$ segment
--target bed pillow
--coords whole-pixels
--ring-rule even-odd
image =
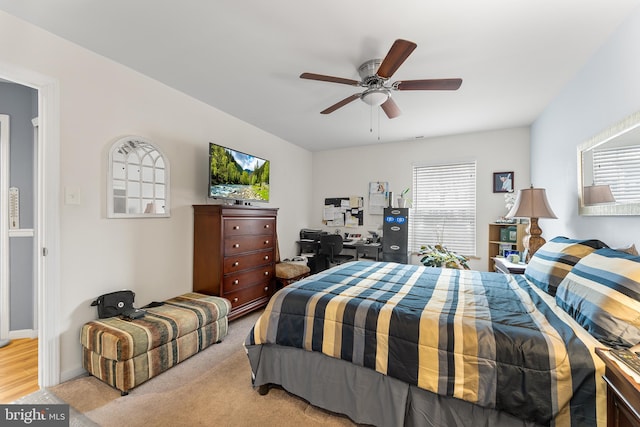
[[[597,249],[608,247],[603,242],[594,239],[590,240],[577,240],[559,236],[547,242],[539,249],[535,253],[530,260],[525,270],[525,275],[527,279],[549,294],[555,296],[557,287],[572,268],[580,259],[588,255]]]
[[[599,249],[579,261],[559,285],[556,296],[556,303],[574,318],[593,336],[604,344],[613,347],[628,347],[640,343],[640,257],[611,249]]]

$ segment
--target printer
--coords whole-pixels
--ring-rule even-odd
[[[317,242],[320,240],[320,236],[324,234],[328,234],[327,232],[317,229],[306,229],[306,228],[300,230],[300,240],[303,241],[312,241]]]

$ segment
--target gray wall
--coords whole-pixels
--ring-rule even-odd
[[[34,229],[34,155],[35,145],[33,139],[34,129],[31,120],[37,116],[37,90],[17,84],[0,82],[0,113],[10,115],[10,185],[20,189],[20,229]],[[34,315],[34,280],[33,237],[10,237],[9,249],[10,281],[10,323],[9,327],[10,331],[36,329],[33,323]]]

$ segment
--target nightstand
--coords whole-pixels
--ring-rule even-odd
[[[527,264],[522,264],[509,262],[506,258],[502,257],[495,257],[491,259],[493,259],[494,263],[494,267],[496,272],[500,272],[506,274],[524,274],[525,269]]]
[[[608,350],[598,348],[596,351],[597,355],[603,360],[606,366],[605,374],[603,378],[607,385],[607,427],[626,427],[628,426],[640,427],[640,384],[636,383],[633,379],[618,366],[617,362],[611,359],[608,354]]]

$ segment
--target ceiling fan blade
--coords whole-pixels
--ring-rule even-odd
[[[321,110],[321,114],[329,114],[336,110],[357,99],[360,98],[360,94],[354,94],[344,99],[333,105],[322,111]]]
[[[390,96],[381,106],[382,109],[390,120],[402,114],[399,108],[395,102]]]
[[[462,85],[462,79],[456,78],[450,79],[436,79],[416,80],[400,81],[396,82],[391,86],[395,89],[400,90],[456,90]]]
[[[359,81],[343,78],[323,75],[311,73],[305,73],[300,74],[300,78],[314,80],[330,82],[343,84],[357,86],[361,83]]]
[[[382,78],[390,78],[397,70],[413,51],[418,46],[413,42],[401,39],[397,39],[394,43],[379,67],[376,74]]]

